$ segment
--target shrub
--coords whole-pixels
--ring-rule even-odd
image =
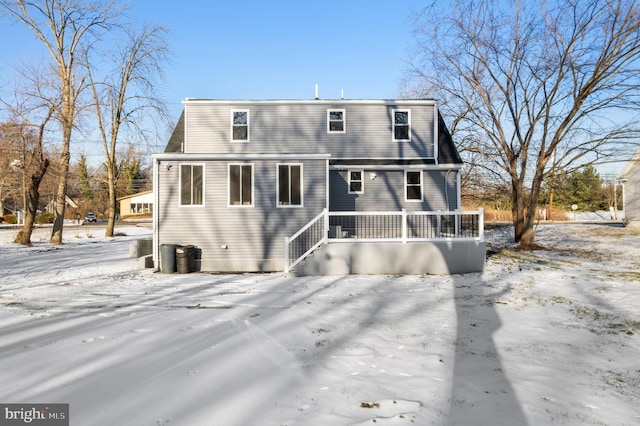
[[[17,224],[17,220],[16,215],[12,214],[8,214],[3,217],[4,222],[6,222],[10,224]]]
[[[35,223],[38,224],[49,224],[54,222],[55,217],[53,213],[45,212],[36,216]]]

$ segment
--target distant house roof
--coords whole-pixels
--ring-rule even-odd
[[[154,191],[149,190],[148,191],[144,191],[137,193],[124,196],[117,199],[119,201],[131,198],[133,198],[141,196],[148,194],[150,194]]]

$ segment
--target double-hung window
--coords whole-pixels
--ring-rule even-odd
[[[250,124],[250,114],[249,110],[231,110],[231,121],[232,125],[231,134],[231,141],[249,142],[250,130],[249,126]]]
[[[229,164],[228,195],[228,206],[253,206],[253,164]]]
[[[411,117],[410,110],[393,110],[393,141],[411,141]]]
[[[180,206],[200,206],[204,205],[204,200],[203,196],[204,192],[204,166],[200,164],[182,164],[180,167]]]
[[[277,164],[277,207],[284,207],[303,206],[303,185],[302,164]]]
[[[355,193],[357,194],[364,193],[363,180],[363,170],[348,170],[348,184],[349,186],[348,193]]]
[[[346,111],[343,109],[328,109],[327,112],[327,133],[346,133]]]
[[[413,171],[405,170],[405,201],[416,201],[420,202],[423,201],[422,171]]]

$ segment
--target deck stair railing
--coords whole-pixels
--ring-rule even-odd
[[[419,211],[409,212],[404,210],[393,212],[343,212],[329,211],[325,209],[293,236],[285,238],[285,272],[288,272],[322,244],[346,242],[374,242],[391,241],[404,243],[418,241],[458,240],[462,239],[483,240],[484,227],[483,210],[471,211]]]

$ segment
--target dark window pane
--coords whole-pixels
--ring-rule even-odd
[[[409,139],[409,127],[407,126],[396,126],[394,130],[395,134],[394,136],[396,140],[405,140]]]
[[[289,170],[288,166],[284,165],[280,165],[278,168],[279,178],[279,189],[278,187],[279,195],[279,205],[289,205],[290,200],[289,199]]]
[[[191,205],[191,180],[192,182],[191,175],[191,165],[181,165],[181,205]]]
[[[407,172],[407,183],[410,184],[420,184],[420,172]]]
[[[234,112],[233,115],[233,124],[236,125],[246,125],[247,123],[247,112]]]
[[[240,166],[236,165],[231,165],[230,168],[229,178],[230,200],[231,205],[240,205]]]
[[[302,205],[301,194],[301,166],[291,166],[290,170],[291,198],[291,205]]]
[[[350,180],[354,181],[359,181],[363,178],[361,176],[362,172],[357,171],[353,171],[351,172],[350,173]]]
[[[353,180],[350,184],[350,191],[353,192],[361,192],[362,190],[362,182],[354,181]]]
[[[330,114],[330,120],[332,121],[336,120],[340,120],[340,122],[343,118],[343,112],[341,111],[330,111],[329,116]]]
[[[412,200],[419,200],[422,198],[421,195],[421,190],[420,186],[407,186],[407,199]]]
[[[395,117],[395,124],[398,125],[408,125],[409,123],[409,116],[408,112],[403,111],[399,112],[397,110],[394,115]]]
[[[344,123],[341,121],[331,121],[330,124],[330,131],[333,131],[340,132],[344,131]]]
[[[203,166],[193,166],[192,171],[192,178],[193,182],[192,189],[192,204],[199,205],[203,204]]]
[[[234,126],[233,129],[233,140],[248,140],[248,127],[246,126]]]
[[[242,166],[242,204],[247,205],[252,204],[252,191],[251,170],[251,166]]]

